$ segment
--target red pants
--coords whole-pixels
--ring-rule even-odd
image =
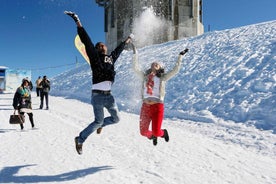
[[[149,138],[150,138],[153,136],[157,137],[161,137],[164,135],[164,131],[162,130],[161,129],[164,113],[164,103],[150,104],[143,103],[141,108],[140,119],[140,134]],[[150,123],[152,120],[152,127],[150,131],[149,129]]]

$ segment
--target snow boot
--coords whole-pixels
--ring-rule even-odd
[[[169,140],[169,135],[167,130],[166,129],[162,130],[164,131],[164,135],[161,137],[164,138],[167,143]]]
[[[20,124],[20,125],[21,130],[25,129],[24,128],[23,124]]]
[[[156,146],[157,144],[157,137],[153,136],[152,138],[153,142],[153,145]]]
[[[81,20],[77,17],[79,16],[74,13],[75,12],[68,11],[64,11],[64,13],[71,17],[72,17],[75,22],[79,22]]]
[[[102,130],[102,127],[98,128],[96,132],[98,133],[96,134],[100,134]]]
[[[78,142],[78,137],[75,137],[75,142],[76,150],[80,156],[82,153],[82,144]]]

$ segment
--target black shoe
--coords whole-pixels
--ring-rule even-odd
[[[164,131],[164,135],[161,137],[164,138],[167,143],[169,140],[169,135],[167,130],[166,129],[162,130]]]
[[[71,17],[72,17],[75,22],[79,22],[80,21],[78,17],[79,16],[74,13],[75,12],[68,11],[64,11],[65,14]]]
[[[82,153],[82,144],[78,142],[78,137],[75,137],[75,142],[76,150],[80,156]]]
[[[152,138],[153,142],[153,145],[156,146],[157,144],[157,137],[153,136]]]
[[[102,127],[101,127],[97,129],[97,134],[100,134],[102,130]]]

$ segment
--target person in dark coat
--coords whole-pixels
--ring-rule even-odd
[[[45,96],[46,106],[47,111],[49,108],[49,98],[50,84],[50,80],[48,80],[47,76],[43,76],[43,78],[41,82],[40,81],[40,86],[42,86],[40,97],[40,101],[41,101],[40,105],[40,109],[42,109],[44,104],[44,98]]]
[[[31,93],[29,86],[30,82],[27,78],[24,78],[20,87],[18,87],[15,94],[14,95],[13,102],[13,106],[15,110],[19,110],[18,111],[22,116],[26,112],[29,117],[29,118],[32,128],[34,128],[34,123],[32,110]],[[24,128],[23,124],[20,124],[21,129],[25,129]]]
[[[89,59],[90,65],[92,72],[92,96],[91,102],[93,106],[95,120],[87,126],[84,130],[79,133],[79,136],[75,137],[76,151],[77,149],[78,154],[82,154],[82,145],[90,134],[97,130],[97,134],[101,133],[102,127],[119,122],[118,108],[116,104],[115,100],[111,92],[111,88],[115,78],[116,73],[114,69],[114,65],[116,61],[124,49],[125,45],[131,41],[131,37],[129,37],[124,41],[119,44],[116,49],[112,51],[110,55],[107,54],[107,47],[103,42],[99,42],[94,45],[86,31],[83,27],[77,15],[74,12],[66,11],[64,13],[72,17],[75,22],[77,26],[77,31],[80,38],[82,42],[85,46],[86,53]],[[110,114],[110,117],[104,117],[104,109],[105,107]]]

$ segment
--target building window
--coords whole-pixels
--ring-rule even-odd
[[[111,8],[111,27],[114,28],[115,26],[115,10],[114,1],[112,1]]]
[[[203,18],[202,7],[202,0],[200,0],[199,3],[199,19],[202,24],[203,21],[202,16]]]

